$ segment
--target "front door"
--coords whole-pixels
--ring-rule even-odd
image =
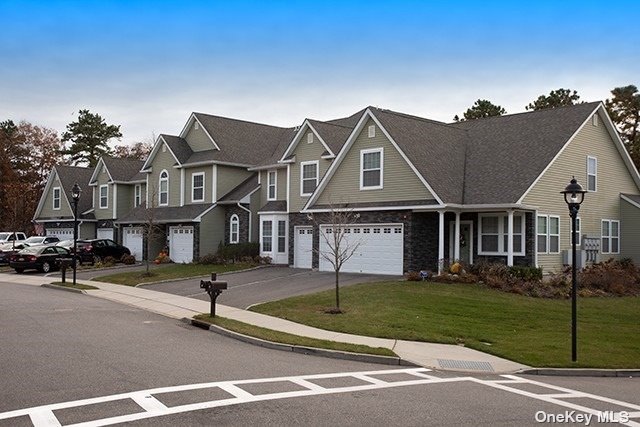
[[[460,256],[458,260],[454,260],[455,240],[454,241],[455,233],[455,222],[451,221],[449,225],[450,232],[449,255],[450,262],[459,261],[468,265],[473,263],[473,221],[460,221]]]
[[[260,256],[269,256],[274,264],[288,264],[288,215],[260,215]]]

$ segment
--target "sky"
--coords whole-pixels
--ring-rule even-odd
[[[121,125],[122,143],[149,142],[157,134],[179,134],[192,111],[287,127],[299,126],[305,118],[324,120],[347,116],[369,105],[448,122],[460,115],[478,99],[487,99],[515,114],[540,95],[562,87],[577,90],[583,101],[606,100],[612,88],[632,84],[640,87],[640,47],[636,25],[640,7],[637,1],[382,1],[159,1],[22,1],[0,0],[0,120],[24,120],[62,132],[82,108],[101,115],[110,124]]]

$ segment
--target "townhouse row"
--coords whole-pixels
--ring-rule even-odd
[[[179,135],[160,135],[146,161],[102,157],[95,168],[57,166],[52,170],[33,221],[44,226],[48,235],[72,236],[73,213],[69,191],[76,181],[83,187],[78,216],[81,238],[108,237],[129,247],[138,259],[155,256],[166,246],[174,262],[191,262],[206,254],[216,253],[218,245],[260,241],[260,253],[278,264],[332,271],[332,266],[321,254],[330,251],[326,238],[336,226],[334,212],[349,211],[356,220],[342,225],[347,241],[356,251],[344,265],[342,271],[399,275],[410,270],[438,270],[446,259],[472,263],[482,260],[542,267],[545,272],[561,269],[570,245],[570,218],[561,192],[574,175],[587,191],[578,219],[579,242],[588,241],[600,259],[629,257],[640,263],[640,177],[601,102],[447,124],[371,106],[347,117],[326,121],[308,119],[295,128],[284,128],[192,112]],[[160,228],[147,255],[142,226],[151,220]]]

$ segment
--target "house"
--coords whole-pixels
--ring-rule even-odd
[[[569,212],[560,192],[574,175],[587,191],[579,216],[579,242],[587,238],[601,259],[630,257],[640,262],[640,178],[601,102],[453,123],[445,123],[370,106],[344,118],[326,121],[307,119],[295,128],[283,128],[193,112],[179,135],[160,135],[146,161],[137,169],[114,164],[117,160],[106,157],[91,171],[86,184],[94,192],[93,203],[82,211],[86,223],[94,222],[96,233],[113,233],[115,239],[147,256],[143,230],[151,222],[161,230],[153,239],[150,257],[166,247],[174,262],[190,262],[203,255],[217,252],[218,245],[260,241],[260,253],[276,263],[301,268],[333,269],[318,253],[328,251],[325,237],[334,230],[329,219],[331,212],[347,210],[358,214],[356,223],[343,227],[349,241],[359,245],[352,258],[344,264],[342,271],[400,275],[408,270],[441,269],[444,260],[461,260],[469,264],[482,260],[542,267],[545,272],[561,269],[570,246]],[[54,216],[44,208],[35,220],[62,227],[69,214]],[[53,186],[48,184],[40,205],[52,207]],[[65,167],[56,167],[50,181],[65,171]]]

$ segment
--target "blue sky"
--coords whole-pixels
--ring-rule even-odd
[[[0,34],[0,119],[26,120],[62,131],[82,107],[103,115],[109,123],[121,124],[125,143],[149,139],[152,133],[179,133],[191,110],[284,126],[297,126],[304,118],[329,119],[348,115],[369,104],[448,122],[482,97],[502,106],[510,113],[523,112],[525,105],[540,95],[561,87],[576,89],[585,101],[604,100],[613,87],[634,84],[640,86],[640,50],[635,25],[640,9],[636,2],[550,1],[527,2],[481,1],[341,1],[0,1],[0,16],[4,25]]]

